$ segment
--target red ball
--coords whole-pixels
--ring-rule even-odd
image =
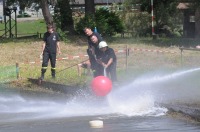
[[[103,76],[98,76],[94,78],[91,83],[91,87],[94,93],[98,96],[104,96],[106,95],[110,92],[112,88],[112,84],[111,80],[107,77]]]

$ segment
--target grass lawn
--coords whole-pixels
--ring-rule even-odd
[[[199,44],[200,40],[198,39],[164,38],[160,38],[157,40],[152,40],[152,38],[133,38],[126,36],[122,39],[119,34],[114,37],[103,37],[108,43],[110,47],[117,51],[119,50],[124,51],[127,47],[130,52],[128,57],[125,53],[117,53],[118,63],[117,69],[118,75],[119,80],[127,80],[131,77],[135,77],[145,72],[154,70],[159,69],[175,69],[183,67],[183,63],[185,67],[197,67],[199,66],[198,62],[200,62],[199,58],[200,52],[188,51],[184,51],[181,59],[181,54],[179,47],[183,46],[186,47],[194,47]],[[0,67],[4,67],[0,71],[1,72],[0,81],[5,79],[3,75],[7,74],[6,79],[10,77],[12,78],[17,73],[9,68],[11,67],[15,67],[16,63],[19,63],[20,75],[20,80],[25,80],[28,78],[37,78],[40,76],[41,64],[39,56],[41,52],[42,39],[8,39],[6,40],[0,41],[0,57],[1,55]],[[81,36],[65,36],[70,41],[65,42],[61,42],[62,54],[56,58],[62,58],[57,61],[57,78],[56,82],[67,84],[78,85],[85,82],[93,77],[89,77],[83,76],[79,77],[77,71],[77,64],[87,59],[87,57],[82,57],[71,59],[74,56],[79,56],[86,55],[87,43],[86,38]],[[46,26],[44,20],[40,20],[32,21],[28,21],[18,22],[17,28],[19,35],[42,33],[46,32]],[[46,79],[51,81],[50,71],[50,67],[49,65],[46,75]],[[0,24],[0,30],[4,29],[4,24]],[[0,37],[4,32],[5,31],[0,31]],[[157,52],[159,51],[167,51],[165,52]],[[68,59],[62,59],[64,58],[70,58]]]
[[[28,20],[26,21],[18,22],[17,25],[17,32],[18,36],[25,36],[29,34],[36,34],[37,32],[42,33],[44,33],[46,30],[46,25],[44,21],[45,20]],[[5,26],[3,22],[2,24],[0,24],[0,35],[1,37],[5,32],[6,31],[1,31],[2,30],[6,29],[5,28]],[[13,29],[12,31],[14,34],[15,30],[14,32],[15,29]],[[12,26],[14,23],[15,22],[12,22]],[[7,26],[9,26],[8,23]]]
[[[181,58],[180,50],[178,46],[191,44],[193,46],[197,44],[197,40],[191,39],[160,39],[155,41],[150,38],[142,38],[138,39],[134,38],[126,38],[114,37],[112,38],[104,38],[107,40],[110,47],[117,51],[124,51],[127,46],[130,51],[129,56],[126,57],[125,53],[116,53],[118,60],[118,64],[117,68],[118,78],[121,81],[127,81],[147,72],[154,71],[161,69],[170,70],[184,68],[182,67],[190,68],[199,66],[200,58],[200,52],[196,51],[184,51],[182,61]],[[26,82],[27,78],[37,78],[40,76],[41,64],[39,56],[40,56],[41,50],[42,41],[38,39],[27,39],[25,40],[14,40],[5,42],[0,44],[0,53],[1,59],[0,66],[5,68],[5,72],[1,75],[8,73],[9,67],[15,66],[16,62],[19,63],[20,75],[20,80]],[[86,76],[84,75],[80,77],[78,75],[77,68],[77,64],[89,58],[83,56],[81,55],[86,55],[87,43],[77,44],[77,42],[80,36],[72,37],[70,42],[61,42],[61,46],[62,54],[56,57],[61,59],[57,61],[57,78],[54,82],[71,85],[78,85],[86,83],[93,78],[90,76]],[[48,66],[47,72],[45,78],[46,80],[53,81],[51,79],[50,66]],[[76,58],[72,59],[73,55]],[[78,58],[76,56],[82,56]],[[9,73],[11,74],[13,78],[13,74]],[[70,57],[67,59],[65,58]]]

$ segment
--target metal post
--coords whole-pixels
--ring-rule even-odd
[[[181,50],[181,66],[183,66],[182,54],[183,50],[182,48]]]
[[[12,38],[13,37],[12,32],[11,28],[12,30],[11,19],[11,13],[9,16],[9,38]]]
[[[5,1],[7,0],[3,0],[3,11],[4,19],[5,31],[5,37],[7,37],[7,29],[6,25],[7,21],[6,20],[6,16],[5,12],[6,2]]]
[[[126,45],[126,73],[128,70],[127,71],[128,68],[128,60],[129,52],[128,45]]]
[[[18,80],[19,78],[19,65],[20,64],[16,63],[16,76]]]
[[[5,6],[5,0],[3,0],[3,14],[5,17],[5,10],[4,12]]]
[[[17,19],[16,10],[18,9],[14,9],[15,15],[15,36],[17,39]]]

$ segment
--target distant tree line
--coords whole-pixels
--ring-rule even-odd
[[[57,28],[60,28],[61,30],[70,34],[72,34],[76,33],[74,27],[76,27],[73,19],[72,12],[70,5],[70,0],[7,0],[7,5],[10,5],[14,3],[18,3],[20,7],[20,11],[25,9],[25,7],[29,7],[32,3],[36,3],[41,7],[44,18],[46,24],[51,24],[56,23]],[[189,2],[190,4],[190,8],[194,10],[195,10],[195,25],[196,37],[200,37],[200,1],[198,0],[153,0],[154,2],[155,25],[155,28],[158,30],[164,26],[165,25],[167,25],[173,29],[175,28],[173,22],[174,21],[178,21],[177,14],[177,6],[179,2]],[[140,5],[140,11],[145,12],[151,13],[151,0],[126,0],[123,4],[124,11],[129,11],[132,7],[129,5],[136,5],[136,4]],[[95,7],[94,0],[85,0],[85,17],[91,16],[91,15],[95,16]],[[49,9],[49,5],[51,5],[55,7],[55,14],[53,17],[50,13]],[[119,27],[118,26],[116,31],[119,32]],[[115,15],[119,14],[120,13],[116,13]],[[93,20],[96,21],[96,19]],[[122,15],[121,18],[123,17]],[[98,23],[100,22],[95,22]]]

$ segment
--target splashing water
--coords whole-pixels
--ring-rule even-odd
[[[156,75],[150,78],[151,79],[147,78],[141,78],[137,79],[134,83],[142,83],[140,82],[145,83],[151,83],[165,81],[173,79],[175,79],[180,76],[182,76],[189,73],[195,72],[200,70],[200,68],[194,68],[196,69],[192,69],[184,71],[178,72],[163,76],[160,76]]]
[[[197,97],[200,97],[199,94],[200,93],[199,86],[199,79],[198,79],[200,68],[196,68],[194,69],[193,69],[177,72],[170,74],[159,76],[160,75],[143,76],[135,80],[130,84],[116,91],[112,92],[113,93],[109,97],[110,104],[112,104],[114,109],[118,109],[120,113],[124,113],[124,112],[129,115],[142,115],[146,112],[150,115],[152,114],[159,115],[166,111],[165,110],[161,108],[156,106],[156,104],[161,103],[170,103],[174,101],[185,102],[183,103],[189,102],[193,102],[199,100]],[[156,113],[152,113],[152,109],[154,112]],[[147,112],[151,111],[150,114]]]
[[[144,76],[134,80],[132,83],[126,86],[122,86],[121,88],[115,89],[106,97],[102,98],[95,97],[86,92],[80,90],[77,95],[72,98],[67,100],[65,103],[57,101],[36,99],[27,99],[15,94],[2,94],[0,97],[0,115],[1,117],[0,122],[7,120],[8,121],[12,121],[16,120],[49,118],[64,117],[87,116],[107,115],[130,116],[157,116],[164,115],[168,109],[160,107],[157,103],[164,102],[171,100],[181,100],[187,97],[187,99],[191,101],[192,95],[188,94],[188,91],[192,91],[196,93],[197,88],[199,84],[198,78],[196,76],[200,70],[200,68],[197,68],[165,75],[163,76],[153,75],[150,77]],[[193,80],[192,84],[186,83],[189,79]],[[189,86],[191,90],[187,90]],[[192,85],[193,89],[191,89]]]

